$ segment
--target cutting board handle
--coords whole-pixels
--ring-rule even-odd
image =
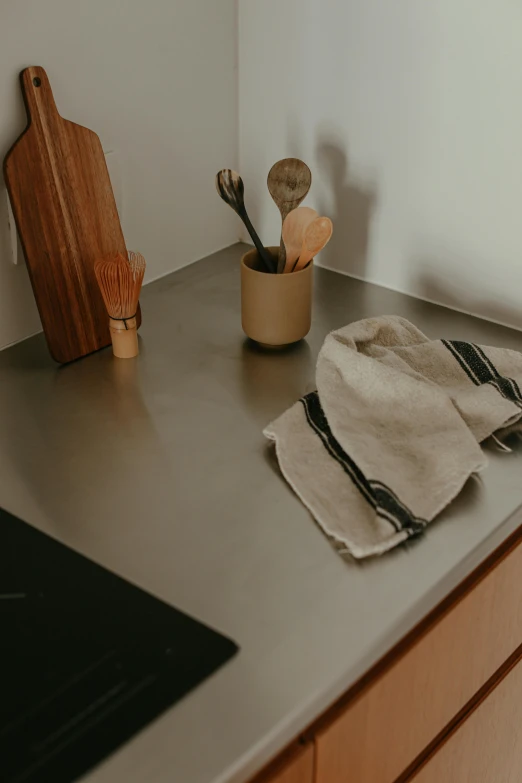
[[[21,89],[27,113],[28,121],[30,123],[38,118],[49,117],[59,117],[58,111],[56,106],[48,77],[44,69],[40,66],[30,66],[22,71],[20,75]]]

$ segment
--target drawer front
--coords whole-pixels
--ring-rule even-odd
[[[520,729],[522,722],[522,663],[519,662],[492,692],[416,775],[410,783],[465,783],[519,783],[522,778],[522,733]]]
[[[317,734],[316,758],[317,770],[316,783],[350,783],[354,781],[368,783],[392,783],[436,737],[517,648],[522,642],[522,545],[519,544],[397,660],[369,685],[339,714]]]
[[[300,749],[289,756],[285,755],[267,770],[260,774],[252,783],[313,783],[314,771],[313,765],[314,761],[314,748],[311,743],[305,747]]]

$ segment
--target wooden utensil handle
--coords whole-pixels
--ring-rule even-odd
[[[281,233],[278,260],[277,269],[277,273],[280,274],[284,273],[286,265],[286,248],[283,237],[282,232]],[[280,212],[283,225],[286,218],[293,210],[293,208],[281,207]]]
[[[268,272],[272,273],[276,271],[273,261],[263,245],[248,216],[246,210],[242,210],[238,213],[243,221],[263,262]]]
[[[282,233],[281,235],[279,249],[277,271],[277,273],[280,274],[284,273],[286,265],[286,247],[283,238]]]
[[[293,268],[291,272],[297,272],[303,269],[312,261],[313,257],[310,253],[302,253]]]

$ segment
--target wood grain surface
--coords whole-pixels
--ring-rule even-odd
[[[69,362],[110,344],[109,323],[106,310],[94,274],[94,261],[99,257],[112,253],[127,253],[103,150],[98,136],[92,131],[62,118],[57,110],[48,78],[43,68],[34,65],[21,72],[20,79],[28,120],[27,128],[8,153],[4,162],[4,175],[43,327],[51,354],[55,360],[62,363]]]
[[[522,662],[518,662],[502,681],[416,775],[411,779],[413,783],[490,783],[520,783],[522,776],[522,734],[520,727],[522,720]]]
[[[297,208],[307,195],[311,186],[312,176],[309,168],[302,160],[295,158],[286,158],[275,163],[270,170],[267,179],[267,187],[280,212],[282,224],[290,212]],[[281,235],[279,258],[277,272],[283,274],[286,264],[286,249]]]
[[[314,748],[312,744],[302,746],[294,746],[290,749],[273,764],[256,777],[251,783],[314,783]]]
[[[466,595],[439,618],[438,622],[386,669],[381,670],[379,678],[368,684],[343,710],[337,709],[331,717],[327,716],[323,726],[313,732],[316,738],[316,783],[345,783],[350,780],[372,783],[391,783],[399,777],[475,695],[522,643],[522,584],[519,577],[522,566],[522,547],[520,543]]]
[[[309,207],[300,206],[288,214],[283,222],[282,233],[282,237],[286,252],[285,257],[285,273],[290,273],[293,269],[302,251],[304,234],[307,227],[318,215],[317,211]]]

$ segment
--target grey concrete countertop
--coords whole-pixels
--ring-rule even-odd
[[[261,433],[263,427],[314,385],[314,360],[327,331],[362,317],[395,312],[413,321],[431,337],[447,337],[522,349],[521,333],[316,268],[314,326],[307,340],[284,353],[262,353],[242,337],[239,310],[239,258],[245,246],[237,245],[149,285],[142,295],[143,321],[139,361],[114,361],[108,349],[61,369],[51,361],[41,334],[0,354],[0,505],[98,562],[235,639],[242,646],[239,655],[85,778],[88,783],[243,783],[356,680],[522,522],[522,448],[515,444],[513,454],[489,450],[490,465],[480,479],[470,481],[452,507],[416,543],[369,562],[356,563],[339,556],[280,476],[270,450]]]

